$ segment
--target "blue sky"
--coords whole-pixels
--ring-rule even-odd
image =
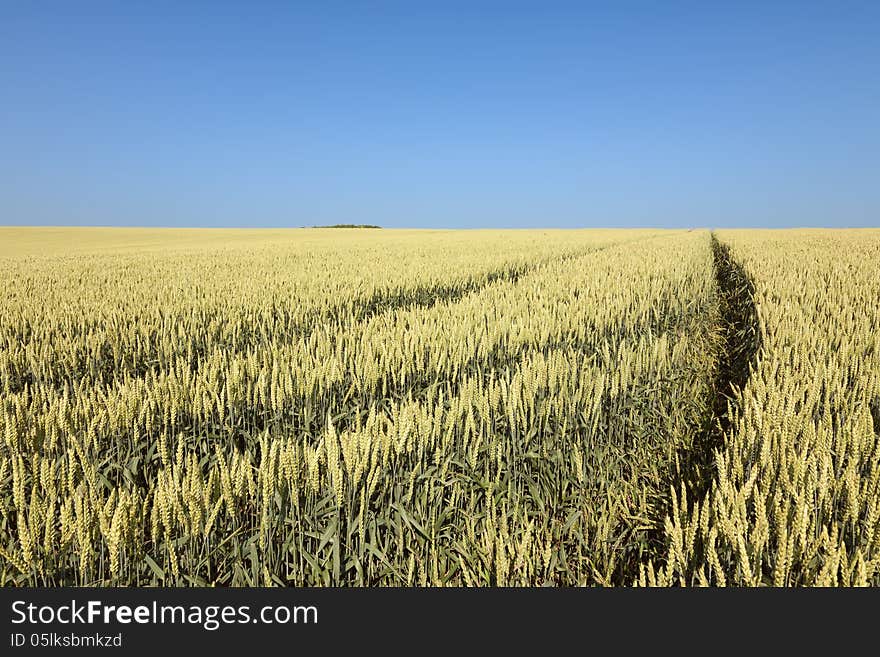
[[[390,227],[786,226],[880,226],[880,2],[836,2],[401,2],[397,3],[189,2],[21,2],[0,3],[0,224],[297,226],[330,223],[376,223]]]

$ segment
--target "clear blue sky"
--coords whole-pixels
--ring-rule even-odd
[[[8,0],[0,4],[0,224],[293,226],[343,222],[419,227],[880,225],[880,2],[401,2],[397,3],[191,2],[56,2]]]

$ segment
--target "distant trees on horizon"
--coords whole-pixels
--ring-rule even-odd
[[[318,225],[312,227],[314,228],[365,228],[378,229],[383,228],[379,225],[365,224],[334,224],[322,226]]]

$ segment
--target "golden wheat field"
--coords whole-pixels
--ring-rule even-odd
[[[331,229],[266,230],[0,227],[0,581],[3,585],[182,586],[577,586],[878,586],[880,576],[880,230],[556,230],[462,231]]]

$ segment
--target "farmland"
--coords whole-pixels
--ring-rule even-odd
[[[441,231],[338,229],[247,230],[0,228],[0,581],[3,585],[450,586],[546,585],[775,586],[880,585],[880,230],[694,231],[627,230]]]

